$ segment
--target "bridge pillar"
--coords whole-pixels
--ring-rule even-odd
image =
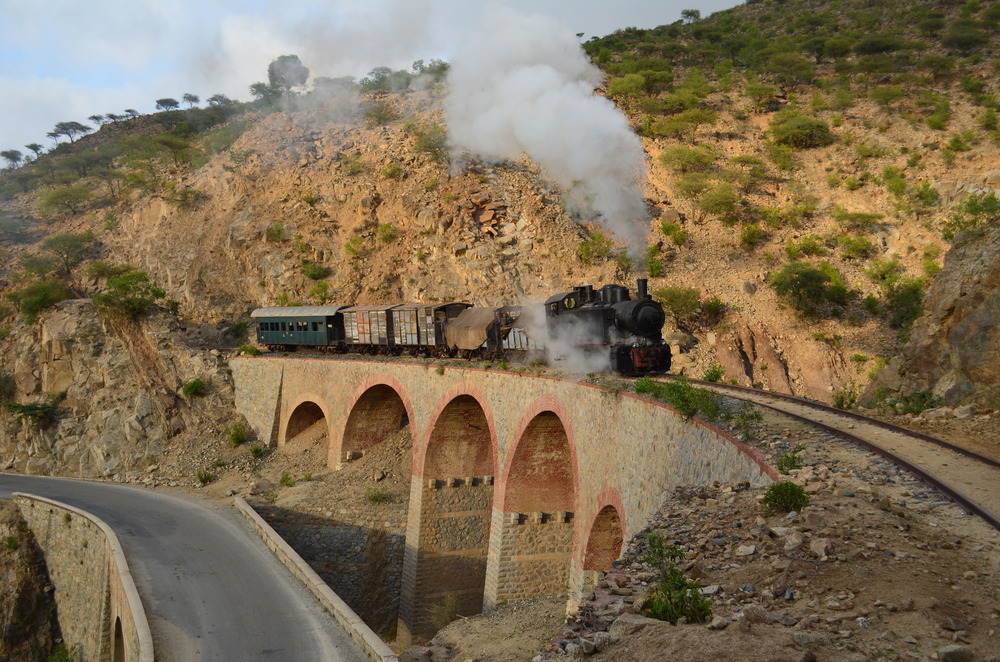
[[[542,596],[560,595],[567,591],[573,543],[573,514],[568,512],[546,513],[542,512],[510,513],[494,508],[492,512],[491,535],[483,608],[488,611],[504,601],[516,601]]]
[[[407,646],[424,642],[457,615],[472,615],[480,613],[482,608],[488,549],[489,523],[493,494],[493,476],[442,479],[412,478],[398,627],[397,641]]]

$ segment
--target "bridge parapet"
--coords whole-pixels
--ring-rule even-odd
[[[107,524],[93,515],[72,506],[40,496],[16,493],[13,498],[43,552],[50,577],[54,586],[64,641],[83,660],[110,660],[114,662],[154,662],[152,638],[144,610],[117,537]]]

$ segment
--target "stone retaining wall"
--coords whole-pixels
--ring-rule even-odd
[[[77,508],[42,497],[17,493],[14,499],[44,554],[55,593],[58,615],[64,640],[69,648],[77,650],[80,662],[94,662],[107,660],[135,662],[153,662],[153,643],[147,620],[117,537],[103,521]]]

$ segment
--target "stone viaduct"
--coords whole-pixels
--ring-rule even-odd
[[[759,454],[722,431],[696,419],[688,421],[667,406],[632,394],[562,379],[465,367],[335,358],[249,357],[232,360],[237,405],[261,440],[279,446],[322,419],[328,427],[329,466],[338,468],[409,423],[412,442],[412,477],[405,532],[397,637],[404,643],[423,640],[436,630],[431,617],[434,606],[453,598],[458,614],[474,614],[503,602],[543,596],[568,595],[572,607],[592,585],[597,572],[609,570],[622,551],[623,542],[642,529],[666,490],[678,485],[747,481],[766,484],[776,475]]]

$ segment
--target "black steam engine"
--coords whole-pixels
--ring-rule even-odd
[[[665,318],[662,306],[647,294],[647,279],[639,279],[637,285],[637,299],[630,299],[628,288],[610,283],[596,290],[591,286],[580,286],[571,291],[551,296],[545,303],[548,346],[561,350],[582,351],[589,353],[610,351],[610,366],[612,371],[628,375],[666,372],[670,365],[670,348],[664,344],[661,333]]]
[[[494,357],[545,355],[554,360],[580,356],[620,374],[639,375],[668,371],[670,364],[670,350],[660,335],[665,319],[662,307],[649,296],[645,279],[639,279],[636,299],[631,298],[628,288],[619,285],[583,286],[550,297],[543,305],[507,306],[496,308],[474,307],[467,303],[405,304],[374,306],[311,306],[256,309],[251,316],[257,320],[257,341],[273,350],[290,351],[301,347],[331,351],[397,355],[405,353],[432,356]]]

